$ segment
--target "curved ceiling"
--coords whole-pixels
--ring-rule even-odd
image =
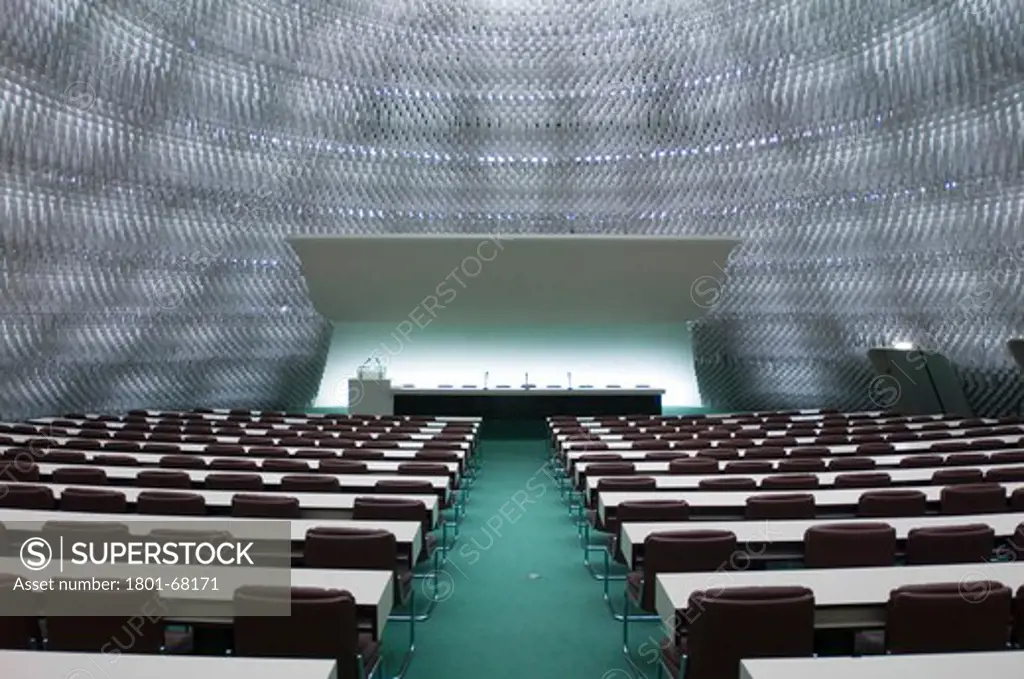
[[[470,2],[303,0],[8,0],[0,37],[0,168],[4,198],[0,261],[3,271],[0,415],[146,405],[299,405],[314,395],[327,348],[328,326],[308,302],[296,259],[284,240],[290,235],[478,233],[499,224],[506,232],[729,236],[744,242],[729,266],[730,291],[697,327],[697,369],[705,399],[723,409],[869,404],[867,348],[899,341],[939,345],[960,369],[974,408],[1005,412],[1024,396],[1003,344],[1024,331],[1017,293],[1022,281],[1022,91],[1024,6],[1014,0],[869,0]]]

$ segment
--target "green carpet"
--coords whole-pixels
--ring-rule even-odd
[[[610,618],[601,596],[601,584],[586,574],[574,527],[555,485],[545,472],[546,443],[539,435],[528,439],[486,438],[482,441],[483,469],[472,491],[468,514],[438,590],[440,602],[430,620],[417,626],[417,652],[407,679],[448,679],[474,676],[492,679],[545,679],[550,678],[627,679],[630,675],[621,654],[621,624]],[[633,647],[654,647],[658,624],[636,625]],[[391,648],[395,648],[394,637],[405,633],[405,625],[395,622],[388,635]],[[654,678],[654,665],[643,665],[645,675]],[[622,582],[615,582],[613,591],[622,592]]]

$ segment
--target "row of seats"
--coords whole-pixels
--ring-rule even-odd
[[[741,473],[764,474],[786,471],[798,472],[836,470],[871,470],[879,467],[879,458],[858,455],[827,457],[809,456],[792,456],[774,457],[744,456],[742,460],[736,457],[707,454],[690,455],[674,453],[667,455],[648,453],[643,460],[649,462],[669,462],[665,470],[671,474],[692,474]],[[1024,450],[991,452],[957,453],[945,455],[920,454],[903,456],[896,464],[886,466],[908,468],[952,467],[1011,464],[1024,461]],[[595,475],[595,469],[603,470],[630,466],[635,471],[635,463],[624,459],[622,455],[586,455],[575,461],[589,464],[582,476]],[[727,462],[723,467],[719,462]]]
[[[338,659],[337,676],[345,678],[380,676],[381,643],[363,630],[355,600],[349,591],[314,588],[283,588],[248,586],[235,590],[233,607],[237,614],[231,628],[231,648],[235,655],[246,657],[301,657]],[[110,647],[110,640],[125,638],[125,619],[115,617],[48,616],[43,625],[36,616],[5,617],[0,629],[0,648],[17,649],[43,648],[54,651],[93,653]],[[173,645],[167,622],[155,612],[149,616],[133,618],[130,652],[156,654]],[[75,592],[76,601],[82,596],[84,608],[153,611],[152,592],[102,592],[102,600],[89,593]],[[28,593],[11,599],[7,610],[25,611],[36,605],[45,610],[45,598],[37,604],[27,600],[35,595]],[[12,592],[15,576],[0,574],[0,592]],[[290,607],[290,616],[266,615],[266,611],[282,611],[286,605]],[[62,605],[72,593],[62,591]]]
[[[946,421],[960,421],[972,424],[986,424],[986,418],[968,417],[947,413],[931,415],[902,415],[891,413],[843,413],[833,409],[810,413],[788,411],[726,415],[692,414],[664,415],[643,414],[607,416],[602,415],[584,418],[573,416],[554,416],[548,419],[552,426],[567,426],[588,424],[593,423],[598,426],[624,422],[633,423],[681,423],[707,426],[717,424],[755,424],[759,422],[780,423],[795,422],[799,423],[816,422],[865,422],[926,423]],[[1022,418],[1018,416],[1003,416],[995,419],[1000,422],[1019,422]]]
[[[174,469],[260,469],[270,472],[306,471],[342,474],[349,473],[367,473],[369,469],[367,462],[384,459],[383,456],[363,455],[361,450],[351,455],[307,455],[258,457],[254,453],[251,457],[209,458],[192,455],[166,455],[159,458],[156,466]],[[32,455],[27,452],[11,449],[5,453],[0,462],[0,479],[5,467],[10,464],[17,466],[22,476],[32,468],[36,462],[52,464],[92,464],[100,466],[153,466],[148,462],[142,462],[130,455],[95,455],[91,457],[76,451],[55,451]],[[458,463],[458,455],[433,450],[433,454],[417,455],[414,461],[397,461],[396,473],[416,474],[418,470],[432,472],[436,471],[439,463]],[[310,460],[316,460],[316,468],[311,467]]]
[[[83,429],[74,434],[79,439],[139,441],[146,441],[170,443],[219,443],[222,436],[237,439],[239,443],[257,445],[272,445],[274,441],[280,441],[279,445],[302,446],[316,446],[322,442],[338,446],[355,446],[369,442],[453,441],[462,443],[468,440],[468,435],[443,433],[424,435],[400,433],[345,433],[337,436],[327,432],[297,432],[267,431],[261,434],[252,434],[220,431],[171,433],[154,433],[120,429],[111,431]],[[67,437],[70,433],[61,431],[44,432],[8,432],[35,437],[22,443],[7,436],[0,438],[1,443],[44,446],[57,445],[50,437]]]
[[[685,609],[679,615],[674,634],[661,643],[661,659],[673,677],[678,676],[685,656],[686,679],[717,679],[740,676],[740,661],[745,658],[772,657],[812,657],[815,652],[815,598],[812,590],[800,587],[759,587],[755,588],[719,588],[693,592]],[[884,633],[878,650],[893,654],[998,651],[1008,649],[1011,643],[1024,646],[1024,587],[1015,596],[1011,589],[998,582],[980,583],[989,594],[981,601],[963,597],[960,583],[940,583],[899,587],[891,592],[887,606]]]
[[[124,513],[131,510],[125,493],[112,489],[92,487],[65,488],[60,494],[59,502],[50,487],[26,484],[0,485],[0,507],[12,509],[98,513]],[[260,491],[263,487],[240,478],[235,482],[221,484],[220,491],[241,491],[232,496],[232,516],[258,516],[278,518],[299,518],[301,509],[298,499],[287,495],[288,492],[309,492],[306,486],[281,488],[281,492],[255,496],[246,495],[244,491]],[[149,486],[153,488],[167,488],[171,490],[144,490],[139,492],[134,503],[135,512],[141,514],[174,515],[206,515],[208,510],[205,498],[200,494],[186,491],[181,486]],[[373,488],[373,494],[420,494],[434,492],[428,482],[402,481],[379,481]],[[236,511],[245,511],[251,513],[240,514]]]
[[[1017,489],[1008,498],[1006,489],[998,484],[966,484],[941,488],[939,501],[940,513],[950,515],[959,515],[1024,511],[1024,488]],[[921,491],[911,489],[870,490],[861,494],[856,504],[856,515],[862,517],[902,517],[925,516],[928,512],[927,496]],[[814,519],[817,515],[815,496],[809,493],[772,493],[761,495],[751,495],[745,499],[744,518],[754,520],[777,519]],[[598,530],[606,530],[607,526],[601,524],[599,514],[592,508],[588,513],[591,524]],[[620,512],[625,503],[620,503],[613,512],[607,507],[605,522],[613,515],[621,517]]]
[[[917,441],[930,444],[908,449],[917,451],[930,449],[946,453],[991,448],[1012,448],[1016,445],[1021,445],[1022,439],[1006,441],[999,438],[973,438],[953,435],[947,432],[934,432],[930,434],[915,434],[904,436],[869,434],[848,437],[843,440],[826,437],[820,437],[813,442],[802,442],[795,436],[777,436],[753,438],[740,436],[730,438],[720,437],[657,438],[619,441],[596,438],[571,438],[566,441],[569,450],[590,452],[611,450],[611,443],[625,443],[631,451],[695,451],[715,449],[732,449],[789,448],[800,449],[821,447],[821,445],[857,445],[857,452],[877,451],[882,452],[896,450],[892,443]],[[1015,431],[1009,434],[989,434],[1015,436],[1021,432]]]
[[[708,426],[692,425],[661,425],[655,426],[621,423],[613,425],[596,427],[574,426],[564,426],[554,429],[552,433],[573,437],[600,437],[608,435],[620,436],[624,438],[654,438],[658,436],[671,436],[677,434],[710,435],[719,437],[760,435],[778,435],[782,432],[792,436],[835,435],[839,436],[939,431],[961,431],[972,436],[990,434],[995,432],[1020,433],[1020,419],[1016,421],[993,424],[966,421],[954,422],[932,422],[924,424],[895,423],[854,425],[826,423],[796,423],[774,426],[766,424],[756,425],[733,423]]]

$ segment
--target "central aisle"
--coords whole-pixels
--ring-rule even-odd
[[[482,441],[483,469],[473,489],[469,513],[439,589],[439,604],[430,620],[417,627],[417,655],[408,674],[408,679],[455,679],[477,677],[492,679],[627,679],[620,653],[621,627],[610,618],[601,599],[601,585],[586,574],[573,527],[553,481],[546,474],[546,442],[539,438],[521,440],[499,439]]]

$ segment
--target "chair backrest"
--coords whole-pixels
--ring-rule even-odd
[[[830,459],[828,463],[828,469],[833,471],[854,470],[864,470],[873,469],[877,466],[876,459],[869,457],[847,456]]]
[[[282,477],[280,481],[280,489],[285,492],[338,492],[341,486],[339,481],[335,476],[310,474],[308,475],[287,475]]]
[[[864,472],[862,473],[853,473],[837,474],[833,482],[834,488],[867,488],[886,487],[891,485],[892,481],[891,475],[885,472]]]
[[[744,453],[743,460],[778,460],[787,457],[785,449],[780,447],[772,446],[759,446],[757,447],[747,448]]]
[[[693,457],[673,460],[669,462],[668,471],[671,474],[681,474],[700,475],[717,473],[719,470],[719,462],[711,458]]]
[[[915,468],[932,467],[940,467],[943,463],[943,456],[939,455],[919,454],[904,456],[899,463],[899,467],[911,467]]]
[[[244,494],[237,494],[232,497],[231,515],[235,517],[262,518],[298,519],[301,515],[301,507],[297,498],[281,494],[256,495]]]
[[[310,467],[308,461],[289,458],[270,458],[262,460],[260,464],[260,468],[265,471],[272,472],[283,472],[287,473],[296,472],[300,473],[309,471]]]
[[[765,477],[761,483],[761,488],[776,489],[784,489],[793,490],[818,488],[820,485],[819,476],[812,474],[778,474]]]
[[[1024,648],[1024,584],[1017,590],[1014,602],[1014,615],[1013,642],[1020,648]]]
[[[432,525],[432,517],[423,501],[413,499],[376,496],[356,497],[354,502],[352,516],[354,520],[416,521],[421,522],[421,541],[425,548]]]
[[[435,488],[429,481],[421,480],[394,478],[396,479],[382,479],[377,481],[374,485],[374,493],[395,493],[400,494],[435,493]]]
[[[43,594],[43,612],[46,619],[46,646],[49,651],[96,653],[110,653],[118,650],[122,653],[158,653],[165,644],[163,620],[158,607],[153,605],[153,592],[118,590],[92,590],[87,588],[56,584],[61,589]],[[86,611],[112,611],[110,615],[82,615]]]
[[[1024,487],[1015,489],[1009,498],[1009,506],[1012,511],[1024,511]]]
[[[258,491],[263,489],[264,485],[262,477],[258,474],[234,473],[211,473],[206,476],[204,485],[207,489],[214,490],[239,490]]]
[[[159,459],[159,466],[165,468],[192,469],[201,469],[206,467],[207,461],[202,457],[190,455],[165,455]]]
[[[43,456],[43,460],[48,463],[84,463],[87,457],[85,453],[80,451],[64,450],[49,450]]]
[[[807,568],[843,568],[889,566],[894,565],[896,554],[896,533],[893,527],[885,523],[845,522],[841,523],[815,525],[807,529],[804,536],[804,563]]]
[[[311,568],[333,568],[375,570],[394,570],[398,562],[396,537],[386,530],[325,527],[315,527],[308,530],[306,534],[303,553],[303,564]]]
[[[145,470],[136,473],[136,485],[148,488],[165,488],[186,489],[191,487],[191,478],[187,472],[181,471]]]
[[[906,560],[909,565],[942,564],[980,562],[987,562],[995,549],[995,530],[986,524],[966,524],[962,525],[912,528],[908,533],[906,549]]]
[[[822,459],[831,457],[831,452],[828,447],[820,446],[799,446],[792,449],[789,457],[792,459]]]
[[[815,515],[815,502],[813,494],[791,494],[773,493],[769,494],[751,496],[747,498],[745,509],[745,518],[750,519],[812,519]]]
[[[927,508],[927,496],[921,490],[897,489],[890,490],[869,491],[862,494],[859,499],[857,509],[858,516],[865,517],[897,517],[920,516],[925,515]]]
[[[734,679],[740,676],[740,661],[745,658],[810,657],[814,651],[814,627],[815,605],[813,592],[803,587],[752,587],[748,588],[728,588],[694,592],[691,596],[685,613],[687,646],[686,679]],[[677,633],[683,632],[681,626],[677,626]]]
[[[701,479],[698,484],[698,488],[702,490],[713,490],[730,491],[747,490],[756,488],[757,484],[755,480],[749,477],[729,476],[721,476],[723,477]]]
[[[617,506],[615,514],[620,524],[624,522],[643,522],[684,521],[690,518],[690,505],[684,500],[630,500],[622,502]]]
[[[988,469],[985,474],[985,480],[989,482],[993,482],[1010,481],[1015,482],[1024,481],[1024,466],[995,466]]]
[[[722,471],[727,474],[771,474],[774,470],[773,463],[767,460],[743,460],[739,461],[728,462]]]
[[[726,461],[739,459],[740,455],[739,451],[733,448],[720,448],[710,448],[697,451],[695,457],[700,458],[709,458],[718,461]]]
[[[780,472],[809,472],[824,471],[826,468],[826,461],[820,458],[814,457],[806,457],[802,458],[791,458],[780,460],[778,464],[778,468]]]
[[[597,480],[596,490],[601,491],[625,491],[654,490],[658,487],[654,477],[632,476],[627,476],[625,477],[602,477]]]
[[[635,465],[631,462],[600,462],[596,463],[588,463],[586,471],[587,476],[628,476],[635,473]]]
[[[52,478],[54,483],[69,485],[106,485],[108,482],[107,474],[103,469],[86,467],[69,467],[67,468],[59,468],[53,471]]]
[[[65,488],[62,492],[60,498],[60,507],[61,511],[97,513],[123,513],[127,511],[127,501],[124,493],[116,490],[99,488]]]
[[[21,579],[17,576],[0,572],[0,611],[8,612],[0,618],[0,650],[31,650],[41,636],[38,621],[41,611],[42,598],[38,592],[26,591],[15,586]],[[17,610],[21,615],[16,616],[9,614]],[[4,538],[4,531],[0,530],[0,538]]]
[[[975,484],[982,483],[984,479],[983,473],[980,469],[974,468],[946,468],[937,470],[932,474],[931,481],[932,485],[963,484]]]
[[[136,506],[138,514],[165,515],[206,515],[205,499],[201,495],[194,493],[166,491],[142,491],[137,495]]]
[[[385,458],[385,453],[381,450],[369,450],[358,448],[343,449],[342,456],[344,458],[354,460],[380,460]]]
[[[955,453],[946,456],[943,462],[943,466],[976,466],[989,464],[990,460],[988,454],[980,452],[968,452],[964,453]]]
[[[949,486],[943,488],[940,493],[940,511],[944,514],[969,514],[996,513],[1006,511],[1007,507],[1007,495],[1004,487],[996,483],[979,483]]]
[[[338,679],[363,679],[376,663],[376,652],[367,652],[360,645],[356,602],[349,591],[308,588],[280,588],[245,586],[236,590],[234,596],[235,619],[232,625],[235,655],[246,657],[324,658],[337,660]],[[357,658],[360,651],[364,652],[363,664],[368,665],[361,668]],[[281,610],[289,610],[291,615],[281,615]]]
[[[735,534],[729,531],[693,529],[693,530],[656,532],[648,534],[644,542],[644,582],[641,598],[641,606],[648,611],[653,610],[655,593],[656,575],[662,573],[700,572],[706,571],[710,573],[720,569],[734,570],[739,566],[745,566],[747,557],[737,554],[737,539]],[[733,563],[742,558],[740,563]]]
[[[339,474],[365,474],[369,472],[369,467],[366,461],[347,459],[332,458],[319,461],[319,471],[324,473]]]
[[[24,484],[0,484],[0,507],[9,508],[45,510],[51,510],[55,508],[56,504],[52,490],[46,486],[39,486]]]
[[[1012,591],[1001,582],[966,582],[905,586],[892,590],[887,607],[885,638],[887,651],[891,653],[927,653],[978,652],[1003,650],[1007,645],[1012,618]]]

